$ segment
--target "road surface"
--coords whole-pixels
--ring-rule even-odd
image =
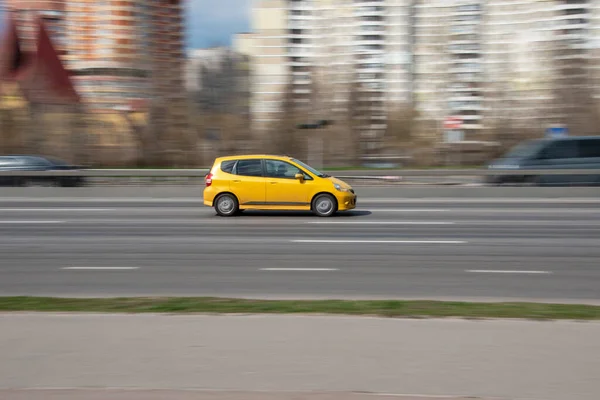
[[[526,300],[600,303],[600,267],[600,202],[598,198],[569,198],[562,189],[546,198],[492,198],[484,191],[466,191],[463,198],[399,198],[407,192],[389,189],[359,189],[359,209],[330,219],[320,219],[306,213],[271,213],[249,212],[239,218],[218,218],[213,210],[199,205],[190,188],[181,196],[174,196],[176,188],[79,189],[25,188],[1,193],[0,205],[0,295],[105,296],[150,295],[237,296],[271,298],[402,298],[501,300]]]
[[[476,396],[484,398],[543,400],[597,400],[600,396],[598,373],[600,369],[600,323],[564,322],[435,320],[411,320],[372,318],[279,316],[199,316],[0,314],[0,389],[42,388],[193,389],[228,391],[302,392],[323,391],[336,393],[363,392],[451,396]],[[363,396],[354,398],[339,394],[323,399],[286,394],[245,397],[225,392],[220,400],[376,400],[380,398]],[[64,399],[105,400],[111,397],[58,396],[44,397],[50,391],[32,392],[0,392],[0,398],[11,400]],[[118,400],[148,400],[137,393],[122,393]],[[213,395],[197,393],[195,400],[218,400]],[[179,392],[160,400],[191,399]]]

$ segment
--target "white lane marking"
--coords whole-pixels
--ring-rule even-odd
[[[363,203],[400,203],[435,203],[439,204],[448,203],[505,203],[509,204],[516,203],[556,203],[563,204],[567,203],[592,204],[596,204],[600,203],[600,199],[588,197],[580,198],[572,198],[568,197],[558,198],[500,198],[485,197],[479,198],[447,198],[431,196],[432,197],[412,198],[359,198],[357,199]]]
[[[63,267],[62,270],[135,270],[139,269],[139,267]]]
[[[463,213],[469,213],[473,214],[480,213],[498,213],[523,214],[521,213],[530,214],[581,214],[600,213],[600,208],[573,209],[557,208],[525,209],[521,208],[517,209],[487,208],[464,208],[427,210],[425,209],[378,209],[355,209],[359,212],[384,213],[404,213],[413,212],[417,213],[438,212],[449,212],[458,214]]]
[[[452,210],[447,209],[366,209],[360,208],[362,209],[356,209],[356,211],[382,212],[392,212],[415,213],[420,213],[435,212],[433,213],[448,212]]]
[[[116,197],[106,198],[95,197],[81,198],[57,197],[0,197],[0,202],[11,202],[44,203],[51,202],[58,203],[190,203],[203,206],[202,199],[202,193],[201,191],[198,198],[189,198],[177,197],[173,198],[147,197],[128,197],[120,198]]]
[[[111,208],[0,208],[0,212],[102,212],[117,211],[117,209]]]
[[[292,243],[301,243],[324,244],[464,244],[469,242],[464,241],[452,240],[331,240],[325,239],[321,240],[312,239],[308,240],[291,240]]]
[[[454,225],[456,222],[449,222],[427,221],[315,221],[311,222],[306,222],[306,224],[337,225],[345,224],[372,225]]]
[[[552,272],[546,271],[535,271],[529,270],[531,271],[515,270],[465,270],[465,272],[474,273],[500,274],[552,274]]]
[[[264,271],[294,271],[307,272],[314,271],[318,272],[327,271],[339,271],[339,269],[331,268],[262,268],[259,270]]]
[[[438,204],[449,203],[505,203],[509,204],[518,203],[548,203],[567,204],[571,203],[588,204],[596,204],[600,203],[600,199],[588,197],[589,198],[571,198],[567,197],[561,198],[453,198],[434,197],[410,198],[361,198],[359,194],[359,200],[363,203],[386,203],[390,204],[395,203],[434,203]],[[199,197],[134,197],[112,197],[108,198],[96,197],[79,198],[59,197],[0,197],[0,203],[7,202],[48,203],[50,202],[81,203],[99,202],[110,203],[124,202],[122,203],[189,203],[198,205],[204,207],[202,203],[202,193],[200,190]]]
[[[38,220],[16,220],[12,221],[6,220],[0,220],[0,224],[64,224],[65,222],[66,221],[46,220],[42,220],[44,221]]]

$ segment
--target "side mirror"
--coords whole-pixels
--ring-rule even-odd
[[[302,174],[297,174],[295,175],[295,179],[296,179],[302,182],[303,180],[304,182],[304,175]]]

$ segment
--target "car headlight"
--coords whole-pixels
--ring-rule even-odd
[[[335,182],[334,187],[335,189],[341,192],[350,192],[350,189],[343,188],[342,186],[336,183]]]

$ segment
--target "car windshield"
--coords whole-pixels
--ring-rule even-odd
[[[505,156],[505,158],[527,158],[531,156],[536,154],[543,146],[546,142],[539,140],[533,140],[535,141],[530,141],[522,143],[516,146],[509,151]]]
[[[322,173],[306,164],[296,159],[294,159],[292,160],[303,168],[307,170],[313,174],[321,178],[328,177],[328,175]]]

